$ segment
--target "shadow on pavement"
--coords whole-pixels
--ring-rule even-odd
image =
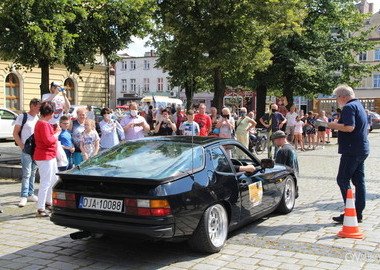
[[[8,261],[14,263],[24,263],[30,267],[38,265],[55,269],[75,269],[85,267],[97,269],[105,269],[110,267],[119,269],[155,269],[177,263],[182,262],[191,263],[193,260],[202,259],[209,254],[194,253],[190,250],[185,242],[178,243],[158,242],[154,242],[137,240],[121,237],[113,237],[89,238],[81,240],[73,240],[68,236],[64,236],[48,241],[43,242],[0,257],[0,262]],[[27,263],[25,257],[31,258]]]
[[[268,236],[275,236],[287,234],[304,232],[313,231],[318,231],[325,228],[330,227],[335,227],[337,224],[331,223],[309,224],[297,224],[281,225],[277,225],[263,226],[259,224],[252,224],[241,229],[236,232],[235,235],[242,233],[251,233],[261,237]]]

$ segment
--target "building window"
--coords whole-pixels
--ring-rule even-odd
[[[127,79],[121,79],[121,92],[127,92]]]
[[[127,70],[127,61],[123,60],[125,61],[122,61],[122,65],[121,70]]]
[[[149,92],[149,87],[150,89],[149,84],[149,78],[144,78],[143,82],[144,80],[144,84],[143,91],[145,92]]]
[[[67,97],[71,104],[76,104],[75,101],[75,87],[74,82],[71,78],[67,78],[64,83],[64,87],[66,91]]]
[[[159,92],[163,92],[164,85],[163,84],[163,78],[158,78],[157,91]]]
[[[373,82],[374,88],[380,88],[380,75],[373,75]]]
[[[135,60],[131,60],[130,63],[130,70],[135,70],[136,68],[136,61]]]
[[[132,93],[136,93],[136,79],[130,79],[130,92]]]
[[[360,53],[359,54],[359,61],[367,61],[367,52],[362,52]]]
[[[5,90],[6,94],[6,108],[13,110],[20,110],[20,87],[19,80],[16,74],[12,73],[10,73],[6,78]]]
[[[377,48],[375,51],[375,55],[374,59],[375,61],[379,61],[380,59],[380,48]]]
[[[144,60],[144,69],[146,70],[150,69],[150,64],[149,60]]]

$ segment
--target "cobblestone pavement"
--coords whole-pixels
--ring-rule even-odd
[[[141,241],[119,238],[110,238],[71,240],[69,234],[75,230],[55,226],[49,220],[35,217],[35,205],[29,204],[23,208],[17,208],[20,183],[7,179],[0,179],[0,201],[4,210],[0,217],[0,269],[171,269],[335,269],[380,269],[380,182],[379,178],[380,150],[380,130],[370,134],[371,153],[366,163],[366,171],[368,198],[363,221],[360,226],[366,237],[361,240],[346,238],[339,238],[335,235],[341,230],[342,225],[336,225],[331,222],[331,217],[339,214],[344,208],[335,179],[339,161],[335,140],[324,149],[299,153],[299,161],[301,170],[299,181],[300,195],[293,212],[287,215],[272,215],[252,223],[230,234],[226,247],[220,252],[212,255],[195,253],[190,250],[185,243],[172,243]]]

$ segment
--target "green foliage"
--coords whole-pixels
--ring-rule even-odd
[[[39,65],[53,66],[57,64],[64,64],[71,71],[80,73],[80,65],[95,64],[95,55],[101,53],[109,60],[112,60],[115,53],[126,46],[130,41],[131,35],[143,35],[143,30],[150,27],[150,20],[153,9],[153,0],[93,0],[89,1],[79,0],[1,0],[0,5],[0,58],[11,61],[29,68]]]
[[[181,1],[169,0],[158,1],[158,7],[155,18],[157,30],[153,35],[155,40],[153,43],[157,49],[160,56],[159,65],[168,70],[175,80],[182,81],[191,78],[202,78],[206,82],[214,82],[215,96],[223,95],[225,88],[223,81],[235,81],[240,77],[246,78],[258,70],[263,70],[271,63],[270,59],[272,55],[269,49],[271,43],[275,37],[301,31],[300,24],[304,15],[300,8],[302,1],[296,0],[277,0],[255,1],[228,0],[224,1],[212,0],[185,0]]]
[[[336,85],[344,83],[356,86],[360,83],[357,79],[369,76],[375,70],[380,67],[357,61],[357,54],[374,48],[375,42],[365,41],[369,31],[361,31],[363,23],[368,15],[360,14],[351,0],[308,0],[305,9],[308,13],[302,26],[305,30],[301,34],[297,33],[284,37],[278,37],[271,47],[273,64],[264,72],[256,73],[255,85],[264,85],[269,89],[279,90],[290,99],[295,95],[300,95],[312,98],[319,93],[329,94]]]

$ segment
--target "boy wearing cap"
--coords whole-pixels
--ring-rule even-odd
[[[276,163],[283,164],[290,167],[294,169],[295,172],[298,176],[299,170],[297,155],[295,148],[287,141],[285,132],[279,130],[275,132],[274,132],[271,137],[275,145],[279,147],[275,161]]]
[[[64,112],[68,112],[68,111],[70,107],[70,103],[67,97],[66,92],[63,87],[61,89],[61,85],[58,81],[53,81],[51,84],[50,90],[50,94],[45,94],[42,96],[42,100],[45,101],[52,101],[55,105],[55,110],[53,116],[53,117],[49,122],[54,125],[58,125],[60,118],[64,113]]]

